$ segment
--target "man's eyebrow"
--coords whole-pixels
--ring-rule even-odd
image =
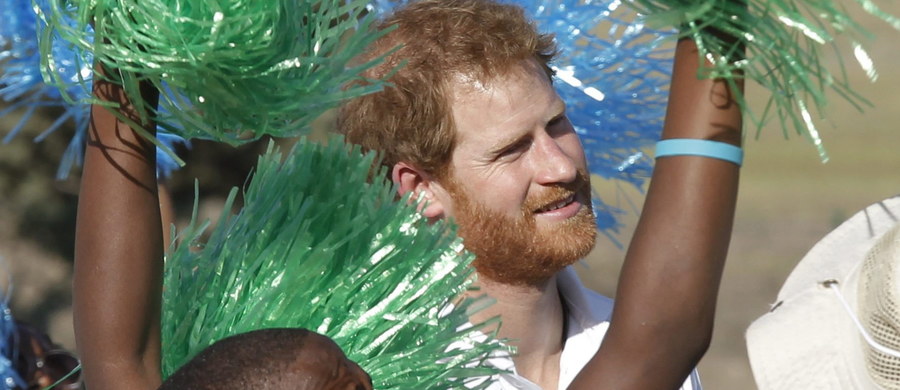
[[[506,150],[510,147],[518,144],[522,142],[531,136],[530,130],[513,136],[507,137],[502,138],[493,145],[491,147],[489,150],[491,155],[496,155],[500,154]]]
[[[548,122],[562,115],[565,115],[567,110],[567,104],[561,98],[557,98],[551,105],[552,111],[553,114],[547,120]]]
[[[489,148],[490,155],[498,155],[510,147],[524,141],[527,138],[531,136],[531,130],[526,129],[520,133],[512,136],[502,138]],[[557,98],[549,106],[551,109],[547,111],[553,113],[543,120],[546,122],[550,122],[566,114],[567,105],[562,99]]]

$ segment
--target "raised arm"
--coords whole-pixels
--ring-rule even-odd
[[[92,109],[78,208],[75,254],[74,289],[74,316],[77,347],[82,361],[85,383],[92,390],[117,389],[154,389],[160,385],[160,309],[163,257],[162,233],[155,170],[155,148],[114,115],[109,109],[95,105]],[[95,77],[94,94],[101,99],[120,103],[119,111],[136,123],[141,121],[120,87]],[[142,92],[146,101],[155,101],[158,95],[154,89],[144,88]],[[148,130],[154,127],[146,124]]]
[[[569,389],[675,389],[681,385],[708,348],[712,333],[718,289],[730,239],[738,185],[739,167],[733,163],[713,158],[692,156],[673,156],[658,158],[642,213],[623,265],[610,328],[600,349]],[[662,139],[685,138],[711,140],[739,145],[741,140],[741,113],[725,80],[698,80],[697,73],[700,62],[694,42],[684,39],[677,44],[671,89]]]

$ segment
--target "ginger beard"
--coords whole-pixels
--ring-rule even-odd
[[[590,186],[586,173],[579,170],[577,179],[571,183],[548,187],[546,191],[527,198],[518,215],[514,217],[488,209],[481,203],[473,200],[462,185],[452,178],[448,181],[446,188],[454,201],[454,219],[458,227],[458,234],[463,240],[464,248],[476,255],[473,265],[480,276],[503,284],[539,286],[567,266],[586,256],[594,246],[596,235],[596,224],[590,200]],[[549,226],[537,227],[535,211],[574,194],[584,205],[575,216]]]

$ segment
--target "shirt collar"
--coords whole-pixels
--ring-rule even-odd
[[[576,328],[585,329],[592,328],[604,322],[609,322],[611,316],[612,300],[586,289],[573,269],[570,265],[558,273],[557,280],[558,289],[568,312],[569,328],[569,336],[572,336],[573,324]]]

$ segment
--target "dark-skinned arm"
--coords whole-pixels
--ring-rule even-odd
[[[79,199],[76,232],[74,284],[74,315],[76,340],[86,386],[92,390],[119,389],[156,389],[160,384],[160,310],[163,258],[163,248],[159,201],[157,193],[155,148],[107,108],[95,105],[91,108],[91,118]],[[95,97],[120,104],[118,111],[135,123],[142,123],[121,87],[95,76],[94,91]],[[143,99],[154,103],[159,96],[153,88],[142,88]],[[152,133],[153,125],[146,123],[143,127]]]
[[[687,156],[670,156],[657,160],[639,222],[626,254],[620,278],[610,328],[599,351],[571,385],[569,389],[678,389],[708,348],[711,339],[718,291],[730,239],[738,187],[739,167],[732,163],[707,157]],[[697,73],[700,62],[694,41],[683,39],[676,48],[673,76],[662,139],[685,138],[712,140],[737,145],[741,143],[741,113],[725,80],[698,80]]]

